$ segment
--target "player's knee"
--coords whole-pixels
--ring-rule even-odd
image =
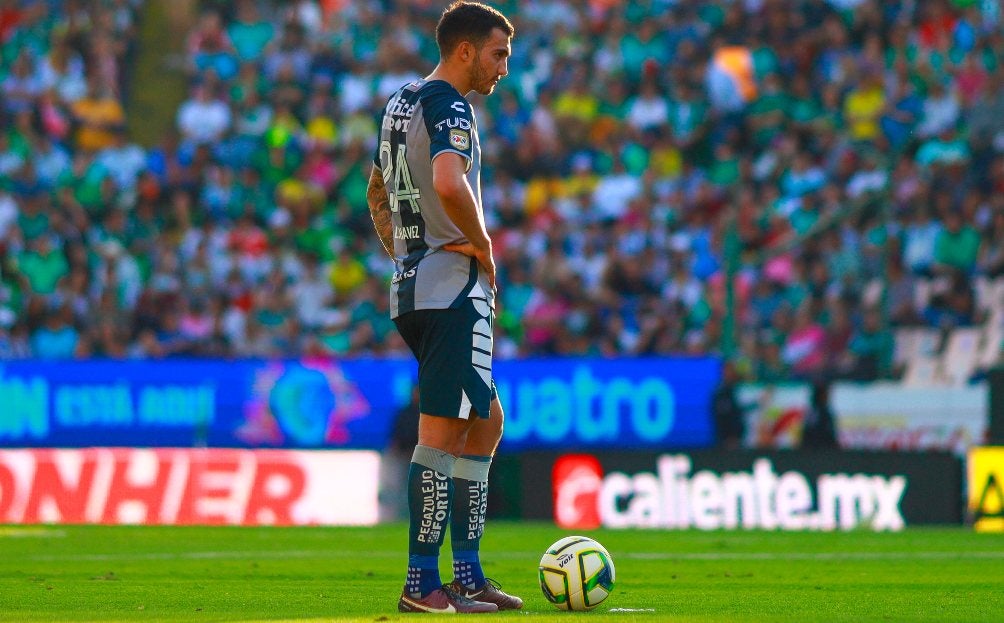
[[[454,455],[458,455],[462,452],[473,422],[461,420],[422,415],[419,424],[419,444],[441,450]]]

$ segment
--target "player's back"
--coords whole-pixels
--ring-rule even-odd
[[[474,193],[480,221],[484,221],[480,195],[480,150],[473,111],[465,98],[447,82],[419,80],[401,87],[388,101],[381,122],[380,138],[375,163],[381,169],[392,212],[395,260],[398,265],[391,288],[391,317],[417,309],[440,309],[452,307],[474,292],[477,297],[491,300],[492,296],[485,277],[479,278],[478,264],[467,256],[441,250],[442,245],[465,240],[464,235],[445,212],[433,185],[432,162],[436,156],[449,152],[459,154],[466,160],[468,181]]]

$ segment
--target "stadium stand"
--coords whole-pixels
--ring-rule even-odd
[[[965,383],[1000,359],[1004,300],[1004,32],[996,1],[758,0],[710,3],[687,0],[548,0],[495,2],[518,26],[510,72],[499,96],[476,102],[485,148],[484,191],[500,268],[499,356],[720,353],[730,312],[736,316],[740,360],[754,380],[808,377],[827,371],[862,381],[896,373],[913,383]],[[396,355],[406,350],[387,317],[384,287],[392,269],[371,232],[364,194],[375,134],[373,115],[398,85],[431,69],[437,52],[426,36],[442,7],[429,1],[204,2],[186,45],[191,94],[176,112],[177,130],[150,147],[131,143],[121,101],[128,96],[130,46],[141,1],[5,3],[0,10],[0,99],[0,358]],[[733,221],[740,239],[735,306],[726,308],[724,241]]]

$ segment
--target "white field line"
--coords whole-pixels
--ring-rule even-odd
[[[870,552],[783,552],[777,553],[755,552],[627,552],[614,555],[618,559],[685,561],[801,561],[914,560],[965,560],[1004,559],[1004,551],[896,551]],[[358,558],[358,553],[338,551],[334,547],[330,550],[311,550],[213,551],[168,552],[154,553],[98,553],[27,555],[19,556],[18,560],[38,562],[87,561],[212,560],[297,559],[329,559]],[[484,552],[482,557],[486,560],[497,559],[535,559],[540,553],[530,552]],[[403,556],[401,552],[369,552],[366,557],[395,558]]]
[[[727,553],[723,552],[701,553],[630,553],[619,557],[649,560],[809,560],[901,560],[926,559],[1004,559],[1004,551],[889,551],[887,552],[788,552],[784,553],[746,552]]]

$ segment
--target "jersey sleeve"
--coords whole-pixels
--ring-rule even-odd
[[[446,151],[459,154],[466,158],[468,171],[473,161],[473,142],[471,134],[475,128],[471,104],[454,89],[445,83],[427,86],[428,92],[422,99],[423,116],[430,139],[430,161]]]

